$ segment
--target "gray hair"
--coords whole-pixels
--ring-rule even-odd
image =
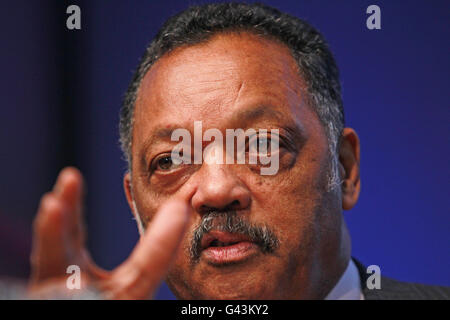
[[[235,234],[241,234],[249,237],[251,241],[255,243],[259,246],[263,253],[273,253],[279,246],[279,240],[271,229],[265,225],[255,225],[249,222],[239,215],[234,210],[220,211],[213,210],[204,214],[200,223],[191,234],[191,243],[189,249],[191,263],[195,264],[199,259],[201,251],[201,242],[205,234],[206,234],[212,230],[217,230]]]

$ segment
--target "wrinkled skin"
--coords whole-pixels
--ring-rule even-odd
[[[216,35],[205,43],[176,49],[158,60],[143,79],[136,104],[132,146],[132,174],[127,173],[124,178],[125,192],[132,211],[147,226],[162,204],[169,199],[180,199],[192,209],[187,228],[167,275],[167,283],[179,299],[323,299],[334,286],[344,271],[350,258],[350,238],[341,212],[355,206],[359,195],[359,139],[352,128],[344,128],[338,151],[339,168],[342,184],[332,191],[328,187],[331,159],[324,128],[305,96],[305,83],[299,74],[297,65],[287,47],[277,42],[245,33]],[[202,120],[203,131],[215,127],[224,133],[229,128],[280,129],[280,134],[286,143],[280,147],[280,166],[277,174],[270,176],[260,176],[258,166],[245,164],[221,165],[217,164],[183,165],[167,170],[150,167],[157,155],[169,152],[178,143],[170,140],[170,135],[156,134],[156,130],[182,128],[193,131],[193,122]],[[188,251],[193,230],[199,223],[207,208],[223,209],[230,206],[250,222],[269,226],[281,243],[273,254],[259,253],[237,264],[220,266],[208,264],[201,257],[198,263],[191,265]]]
[[[43,196],[34,223],[31,262],[32,270],[28,293],[31,298],[60,298],[73,296],[74,292],[66,288],[67,266],[75,264],[80,267],[82,289],[77,297],[90,297],[93,288],[96,297],[112,299],[150,299],[164,277],[178,298],[322,299],[330,291],[344,271],[350,258],[350,240],[341,211],[351,209],[357,201],[360,189],[359,170],[359,139],[352,128],[344,128],[337,152],[341,185],[329,191],[330,155],[324,129],[304,97],[305,85],[287,48],[271,40],[264,40],[249,34],[217,35],[201,45],[179,48],[161,58],[145,76],[137,98],[132,145],[132,174],[126,173],[124,177],[125,194],[136,220],[145,226],[145,232],[141,230],[141,238],[128,259],[111,271],[101,270],[91,259],[85,247],[85,229],[83,225],[83,195],[85,191],[81,172],[71,167],[62,170],[53,189]],[[155,157],[171,151],[176,142],[170,141],[170,134],[174,128],[192,129],[193,122],[201,120],[204,132],[207,128],[227,129],[279,129],[282,143],[279,152],[280,166],[276,175],[260,176],[259,164],[213,164],[170,166],[154,166]],[[270,228],[280,242],[274,253],[264,254],[256,249],[245,259],[233,264],[208,264],[203,253],[195,264],[191,262],[189,251],[193,230],[211,210],[221,211],[232,210],[245,221]]]

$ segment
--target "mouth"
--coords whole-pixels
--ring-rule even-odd
[[[201,242],[201,257],[205,259],[208,264],[215,265],[233,264],[247,260],[258,252],[258,245],[254,242],[248,236],[240,234],[236,234],[220,231],[211,231],[204,236]]]

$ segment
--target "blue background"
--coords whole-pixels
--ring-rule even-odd
[[[24,278],[30,273],[28,260],[31,238],[31,223],[41,195],[50,189],[59,170],[66,165],[77,165],[86,176],[88,190],[86,218],[88,226],[88,245],[96,262],[104,268],[112,269],[126,259],[138,239],[137,230],[126,203],[122,188],[122,176],[126,168],[118,144],[118,116],[121,100],[144,48],[167,18],[197,1],[3,1],[0,5],[0,34],[2,41],[0,53],[0,106],[0,275]],[[380,265],[382,274],[401,280],[450,286],[449,153],[449,77],[450,1],[262,1],[306,20],[320,30],[328,40],[340,68],[347,125],[356,129],[361,139],[361,166],[362,190],[359,202],[354,209],[345,213],[353,241],[353,255],[367,265]],[[80,5],[82,13],[82,31],[66,30],[66,7],[71,4]],[[382,30],[367,30],[366,25],[366,7],[375,3],[381,7]],[[162,286],[157,298],[173,298],[166,286]]]

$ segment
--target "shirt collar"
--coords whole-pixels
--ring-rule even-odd
[[[338,282],[324,300],[364,300],[364,297],[361,288],[360,278],[359,273],[352,259],[351,258],[345,271]]]

